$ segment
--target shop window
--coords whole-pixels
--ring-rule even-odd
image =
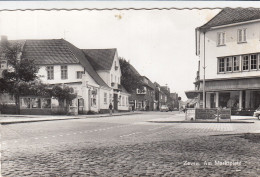
[[[243,66],[243,71],[247,71],[249,68],[249,58],[246,54],[246,56],[243,56],[243,64],[242,62]]]
[[[251,71],[252,70],[256,70],[257,68],[257,55],[255,54],[252,55],[250,55]]]
[[[235,56],[234,58],[233,56],[233,71],[239,71],[240,66],[239,57]]]
[[[41,108],[41,102],[40,98],[32,98],[31,100],[32,108]]]
[[[51,99],[49,98],[43,98],[42,101],[42,108],[51,108]]]
[[[30,109],[30,106],[31,102],[30,98],[21,98],[20,101],[20,107],[23,109]]]

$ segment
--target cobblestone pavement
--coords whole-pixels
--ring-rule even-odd
[[[159,113],[152,114],[117,117],[103,119],[73,120],[7,125],[1,127],[2,143],[2,176],[11,176],[260,176],[259,156],[260,158],[259,143],[260,136],[256,134],[255,142],[240,136],[240,134],[258,130],[260,120],[253,124],[232,124],[228,123],[216,124],[201,123],[191,124],[184,123],[172,124],[148,123],[147,120],[154,119],[161,117],[168,117],[175,116],[171,113]],[[220,136],[210,136],[212,135],[222,135]]]

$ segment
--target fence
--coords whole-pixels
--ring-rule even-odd
[[[223,121],[230,120],[231,122],[231,109],[226,109],[208,108],[204,108],[206,109],[200,108],[187,108],[185,114],[185,120],[211,120],[219,122],[219,121]]]

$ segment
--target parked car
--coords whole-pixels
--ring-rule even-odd
[[[258,109],[254,112],[253,116],[258,118],[260,121],[260,109]]]
[[[160,109],[161,112],[165,112],[163,111],[168,112],[169,110],[169,109],[167,105],[162,105]]]

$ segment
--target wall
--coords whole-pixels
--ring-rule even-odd
[[[67,73],[68,71],[68,79],[61,79],[61,65],[52,65],[50,66],[54,66],[54,79],[52,80],[47,80],[47,73],[46,66],[40,66],[40,68],[38,74],[43,82],[45,83],[52,84],[64,83],[73,82],[79,82],[83,79],[77,79],[77,71],[84,71],[84,67],[83,67],[79,64],[67,64],[68,68]]]
[[[206,64],[206,73],[205,75],[206,79],[224,78],[235,77],[242,77],[259,75],[260,71],[242,72],[233,73],[219,74],[217,72],[217,57],[228,56],[238,55],[243,54],[255,53],[260,52],[260,22],[255,22],[253,23],[245,24],[216,29],[206,32],[205,45],[206,49],[205,51],[206,61],[205,66]],[[239,44],[237,42],[237,29],[247,28],[247,42]],[[200,58],[201,64],[200,68],[201,72],[200,78],[203,79],[203,64],[204,66],[203,60],[204,56],[203,53],[204,47],[203,45],[204,41],[204,37],[202,32],[200,38]],[[226,39],[225,46],[217,46],[217,32],[225,32],[225,37]],[[241,64],[240,67],[241,70]]]

